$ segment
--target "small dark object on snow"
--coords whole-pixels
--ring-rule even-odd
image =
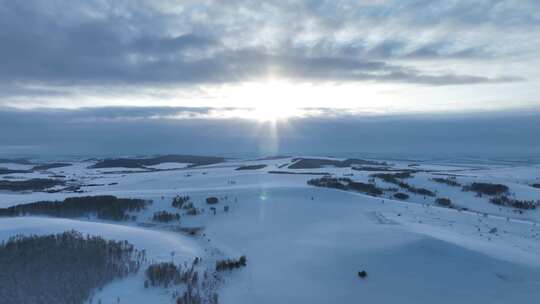
[[[493,234],[497,232],[497,228],[493,228],[489,230],[489,233]]]
[[[214,197],[209,197],[206,199],[206,203],[210,205],[217,204],[219,202],[218,198]]]
[[[367,272],[363,270],[358,272],[358,276],[361,278],[366,278],[367,276]]]

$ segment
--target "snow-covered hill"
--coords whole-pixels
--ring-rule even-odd
[[[247,256],[247,267],[216,274],[212,283],[221,303],[509,303],[534,303],[540,296],[540,208],[526,209],[491,203],[492,195],[481,195],[463,188],[474,183],[502,184],[509,188],[503,195],[514,201],[540,201],[540,189],[530,186],[540,181],[540,165],[523,165],[390,161],[376,161],[350,164],[339,158],[334,164],[326,158],[320,167],[301,169],[290,166],[301,161],[297,156],[256,160],[230,160],[226,162],[197,166],[163,164],[144,169],[122,168],[91,168],[95,161],[74,162],[71,166],[31,172],[0,175],[0,181],[25,181],[33,178],[60,179],[65,185],[42,191],[0,191],[0,208],[43,200],[61,200],[67,197],[108,194],[122,197],[151,199],[154,203],[136,215],[136,221],[112,222],[90,217],[71,219],[35,217],[0,218],[0,240],[18,234],[47,234],[71,229],[112,239],[127,240],[157,261],[190,262],[196,257],[201,259],[200,269],[213,273],[216,260]],[[174,288],[144,288],[143,272],[124,280],[115,282],[97,292],[94,298],[110,303],[172,303]],[[370,184],[382,190],[382,195],[372,196],[350,189],[341,190],[308,185],[307,181],[324,175],[329,178],[345,178],[358,183]],[[189,216],[187,209],[174,208],[171,203],[176,195],[189,196],[198,214]],[[167,224],[152,222],[152,215],[159,210],[181,214],[180,221]],[[391,174],[410,171],[411,177],[397,179],[413,188],[386,181],[372,174]],[[450,177],[460,186],[449,185],[433,179]],[[422,188],[433,192],[434,196],[416,194],[410,190]],[[452,203],[450,207],[437,203],[437,198],[449,198]],[[207,205],[206,197],[218,197],[219,204]],[[235,170],[240,166],[264,165],[251,170]],[[399,191],[410,197],[399,201],[393,195]],[[367,278],[358,277],[359,271],[367,271]]]

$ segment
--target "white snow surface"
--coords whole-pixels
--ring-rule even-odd
[[[529,185],[540,180],[540,167],[536,165],[505,166],[501,165],[388,161],[396,168],[425,170],[404,181],[410,184],[436,191],[438,197],[449,197],[457,207],[465,207],[467,211],[438,207],[432,198],[413,194],[405,201],[395,201],[389,193],[377,198],[360,193],[308,186],[307,180],[321,176],[302,174],[272,174],[267,171],[308,172],[326,172],[338,177],[348,177],[366,184],[373,172],[352,170],[348,168],[327,168],[292,170],[283,165],[292,163],[292,157],[272,160],[235,161],[198,168],[170,168],[166,163],[155,169],[176,169],[139,173],[119,173],[114,170],[88,169],[91,163],[77,163],[70,167],[51,169],[56,174],[62,174],[81,183],[84,193],[0,192],[0,208],[41,200],[58,200],[72,196],[109,194],[124,197],[151,199],[154,204],[138,214],[136,222],[107,222],[85,219],[61,219],[42,217],[0,218],[0,240],[19,234],[43,234],[74,230],[111,239],[127,240],[157,261],[169,261],[174,250],[176,262],[190,261],[196,256],[202,258],[204,267],[211,271],[216,260],[247,255],[247,267],[219,274],[220,281],[216,288],[221,303],[535,303],[540,297],[540,209],[522,211],[490,204],[487,197],[476,197],[473,193],[435,182],[431,178],[455,175],[457,181],[464,185],[475,181],[506,184],[515,199],[540,200],[540,190]],[[114,282],[95,295],[105,303],[115,303],[118,296],[124,303],[174,303],[170,289],[143,288],[144,276],[142,272],[124,280]],[[147,227],[153,213],[162,210],[182,213],[180,227],[204,227],[203,234],[191,237],[171,230],[171,225],[158,225]],[[195,206],[204,210],[201,215],[189,216],[171,206],[171,199],[177,195],[189,195]],[[214,216],[204,201],[211,195],[220,199]],[[237,166],[266,163],[266,169],[236,171]],[[376,179],[378,187],[396,187]],[[366,270],[368,277],[362,280],[356,273]],[[33,174],[15,174],[21,179],[33,177]]]

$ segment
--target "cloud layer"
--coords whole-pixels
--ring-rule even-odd
[[[316,0],[294,1],[252,1],[170,0],[148,1],[104,0],[75,1],[71,0],[36,0],[18,1],[0,0],[0,76],[3,97],[53,96],[65,94],[73,88],[102,87],[179,86],[184,88],[252,81],[273,75],[296,81],[343,83],[348,82],[407,83],[438,86],[525,81],[529,75],[490,72],[488,68],[471,70],[463,67],[471,64],[488,67],[508,58],[525,58],[537,49],[538,43],[529,39],[540,32],[540,3],[534,0],[432,1],[423,0],[333,1]]]
[[[152,108],[102,108],[71,110],[58,110],[42,109],[26,110],[4,109],[0,111],[0,155],[110,155],[160,153],[190,153],[212,155],[235,155],[308,154],[362,155],[431,157],[464,156],[537,156],[540,151],[540,142],[536,139],[540,131],[540,112],[515,112],[457,115],[440,115],[436,117],[429,115],[385,116],[341,115],[329,109],[319,109],[322,115],[291,119],[286,123],[279,123],[274,130],[270,124],[240,119],[209,119],[206,115],[219,109],[165,108],[156,107]]]

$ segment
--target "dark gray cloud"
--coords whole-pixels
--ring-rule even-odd
[[[483,75],[478,73],[426,70],[406,60],[486,60],[506,54],[484,41],[462,43],[455,35],[474,26],[488,27],[494,30],[511,28],[536,29],[540,25],[539,6],[537,1],[412,1],[255,1],[97,1],[52,1],[38,0],[18,1],[0,0],[0,79],[4,84],[3,96],[25,96],[35,94],[59,94],[63,92],[48,89],[30,90],[28,85],[57,86],[179,85],[186,86],[239,82],[264,77],[270,69],[279,71],[284,78],[335,82],[362,81],[413,83],[433,85],[449,85],[508,82],[523,80],[524,75]],[[415,40],[414,31],[426,31],[435,26],[448,27],[448,33],[428,41]],[[376,42],[369,39],[369,25],[389,35]],[[414,32],[391,37],[405,27]],[[340,39],[338,34],[348,30],[348,39]]]
[[[540,154],[540,142],[535,140],[540,132],[540,111],[476,113],[455,115],[441,114],[386,116],[371,116],[347,114],[335,109],[318,109],[322,115],[292,119],[278,125],[278,138],[273,138],[265,125],[254,121],[238,119],[206,119],[204,114],[217,109],[169,108],[151,108],[102,108],[71,110],[36,109],[28,110],[0,109],[0,154],[66,155],[163,153],[238,154],[298,153],[305,154],[331,154],[342,155],[349,153],[391,156],[432,156],[439,157],[460,155],[481,156],[527,156]],[[172,119],[168,118],[183,113],[196,114],[197,119]],[[276,144],[277,150],[267,150],[268,143]],[[163,118],[154,119],[155,115]]]

